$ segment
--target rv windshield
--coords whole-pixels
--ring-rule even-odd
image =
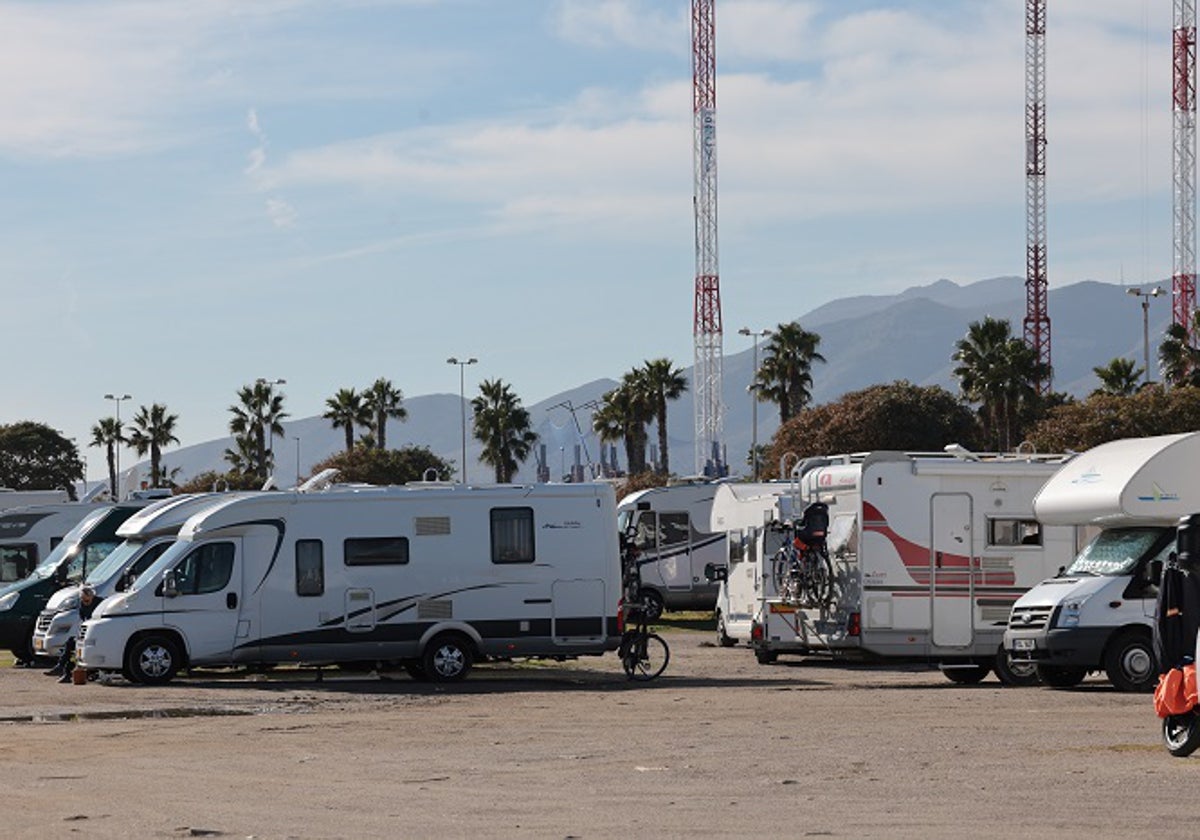
[[[80,550],[80,544],[96,523],[108,513],[108,508],[102,508],[89,513],[69,531],[38,566],[32,574],[38,578],[43,579],[52,577],[64,558],[77,555]]]
[[[88,575],[85,582],[89,584],[96,585],[104,583],[117,572],[144,547],[145,543],[141,541],[126,540],[119,545],[97,566]]]
[[[142,572],[129,588],[129,591],[136,591],[151,582],[157,582],[161,577],[164,571],[174,567],[181,555],[187,552],[193,544],[189,542],[175,542],[169,544],[165,551],[149,566]]]
[[[1140,527],[1136,528],[1106,529],[1084,548],[1066,571],[1067,575],[1119,576],[1131,573],[1139,560],[1151,549],[1167,529],[1159,527]]]

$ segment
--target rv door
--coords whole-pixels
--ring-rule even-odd
[[[959,648],[971,645],[973,638],[974,590],[974,570],[976,563],[971,530],[972,500],[970,495],[964,493],[936,494],[931,497],[930,587],[931,626],[930,639],[933,646]]]
[[[242,542],[240,538],[227,538],[199,544],[189,552],[167,573],[162,586],[163,619],[165,624],[177,628],[183,636],[192,661],[229,661],[235,646],[239,633],[240,602],[242,597]]]

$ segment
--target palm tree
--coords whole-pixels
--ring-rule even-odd
[[[472,399],[471,403],[474,414],[473,428],[474,437],[484,445],[480,459],[494,467],[496,483],[509,483],[520,464],[526,460],[538,438],[531,428],[529,414],[508,385],[499,380],[490,381],[484,380],[480,385],[480,395]]]
[[[952,372],[959,381],[962,394],[968,401],[978,403],[986,438],[996,441],[997,449],[1006,449],[1010,446],[1013,421],[1022,409],[1037,399],[1037,383],[1050,380],[1049,366],[1040,361],[1035,350],[1020,339],[1012,336],[1010,322],[989,317],[969,324],[967,334],[956,343],[952,360],[959,363]]]
[[[140,457],[149,452],[151,468],[151,486],[156,487],[162,486],[165,480],[164,472],[161,468],[161,454],[164,447],[180,442],[173,432],[179,416],[167,413],[166,405],[155,403],[148,409],[143,405],[131,421],[133,427],[127,441]]]
[[[1105,366],[1094,367],[1093,371],[1100,380],[1101,387],[1092,393],[1102,393],[1120,396],[1129,396],[1135,393],[1139,388],[1141,379],[1145,372],[1131,360],[1124,358],[1118,357],[1113,359]]]
[[[344,429],[346,451],[351,452],[354,447],[354,430],[356,426],[371,426],[371,413],[363,402],[363,398],[352,388],[341,388],[334,396],[326,400],[327,411],[322,415],[325,419],[329,419],[334,429],[340,428]]]
[[[800,412],[811,401],[812,371],[813,362],[826,362],[825,358],[817,351],[820,341],[820,335],[803,330],[798,321],[777,326],[764,349],[764,358],[755,377],[755,390],[759,401],[775,403],[779,408],[781,425]]]
[[[1200,352],[1191,339],[1200,334],[1200,309],[1193,313],[1191,336],[1184,326],[1173,322],[1166,330],[1164,339],[1160,345],[1158,353],[1161,374],[1164,381],[1171,386],[1200,385]]]
[[[629,474],[635,475],[646,471],[646,445],[647,441],[646,424],[653,419],[653,409],[651,395],[641,371],[635,370],[624,375],[621,385],[603,395],[600,406],[593,416],[593,428],[603,442],[613,442],[623,439]]]
[[[281,422],[288,414],[283,411],[283,395],[275,392],[271,382],[258,381],[252,385],[244,386],[237,392],[240,404],[232,406],[228,409],[234,416],[229,425],[230,432],[239,439],[237,452],[226,450],[225,456],[236,468],[265,480],[273,470],[273,447],[268,446],[268,437],[283,436],[285,432]]]
[[[389,418],[403,421],[407,419],[407,411],[403,406],[403,395],[401,390],[394,387],[388,379],[380,377],[363,394],[363,406],[373,417],[371,428],[375,438],[375,447],[382,450],[386,448],[386,423]]]
[[[117,486],[116,453],[118,446],[126,442],[123,432],[123,425],[114,417],[101,418],[91,429],[92,439],[90,446],[104,447],[108,467],[110,492],[113,499],[117,498]]]
[[[660,455],[660,472],[665,475],[670,474],[669,463],[667,427],[667,402],[678,398],[687,391],[688,383],[681,369],[673,367],[673,363],[667,357],[646,361],[641,371],[645,385],[650,392],[653,410],[657,426]]]

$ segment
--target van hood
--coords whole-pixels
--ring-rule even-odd
[[[1026,592],[1015,602],[1014,607],[1054,606],[1069,598],[1086,597],[1102,590],[1118,577],[1104,576],[1082,575],[1083,576],[1066,576],[1047,579]]]

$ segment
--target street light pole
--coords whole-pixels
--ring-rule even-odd
[[[473,357],[461,361],[456,357],[451,357],[446,360],[448,364],[458,365],[460,369],[460,397],[462,441],[461,483],[466,485],[466,419],[465,396],[465,366],[477,363],[477,359]]]
[[[116,406],[116,416],[118,435],[118,439],[115,443],[116,447],[115,452],[115,464],[116,480],[119,484],[120,478],[120,450],[122,442],[123,429],[120,420],[120,405],[122,401],[131,399],[130,395],[126,394],[119,396],[110,393],[103,395],[105,399],[114,401]],[[110,488],[114,501],[120,501],[119,492],[117,487]]]
[[[1144,292],[1141,288],[1137,287],[1126,289],[1127,294],[1141,298],[1141,303],[1143,315],[1143,330],[1144,372],[1146,385],[1150,383],[1150,361],[1148,333],[1148,319],[1149,301],[1151,297],[1157,297],[1166,293],[1164,289],[1156,285],[1153,289]]]
[[[747,390],[751,393],[752,400],[752,442],[751,455],[753,479],[756,483],[759,478],[759,456],[757,450],[757,406],[758,402],[757,393],[758,356],[757,349],[758,339],[772,334],[772,330],[766,329],[755,331],[743,326],[738,332],[740,335],[751,336],[753,340],[753,366],[750,385]]]

